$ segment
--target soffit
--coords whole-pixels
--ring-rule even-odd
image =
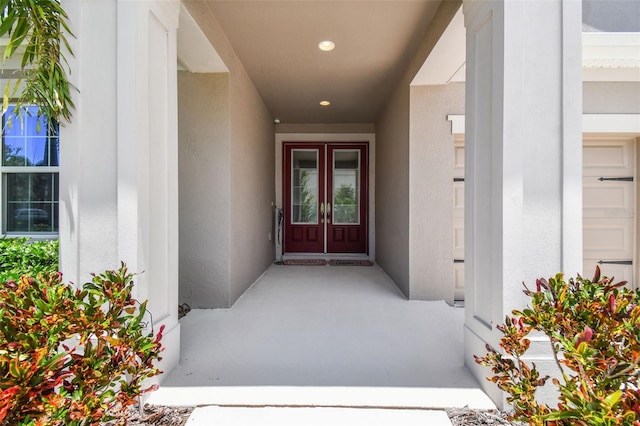
[[[273,115],[285,123],[373,123],[389,92],[401,77],[440,4],[440,0],[337,1],[315,0],[298,1],[246,0],[225,1],[217,0],[205,0],[211,13],[215,16],[235,52]],[[328,39],[334,41],[337,47],[331,52],[322,52],[316,47],[319,42]],[[318,103],[324,99],[331,101],[331,107],[321,107]]]
[[[583,81],[604,81],[635,82],[640,81],[640,32],[602,32],[591,27],[583,22],[582,45]],[[418,73],[411,83],[415,85],[435,85],[446,84],[450,82],[464,82],[466,69],[465,59],[465,30],[461,10],[452,20]]]

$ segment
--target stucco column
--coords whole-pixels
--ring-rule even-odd
[[[70,82],[79,90],[73,92],[75,105],[72,122],[60,127],[60,205],[59,210],[60,267],[65,280],[80,285],[90,279],[89,274],[118,266],[117,243],[116,132],[116,91],[115,66],[117,53],[116,38],[116,0],[90,3],[78,0],[65,0],[61,4],[68,14],[70,27],[75,37],[68,38],[75,55],[67,55],[71,71],[69,75]]]
[[[178,1],[142,1],[114,0],[94,1],[65,0],[63,6],[70,16],[70,26],[75,36],[71,40],[75,55],[70,61],[72,83],[79,89],[74,99],[76,105],[73,122],[61,130],[60,218],[61,268],[67,279],[80,284],[90,279],[89,273],[118,268],[120,260],[126,262],[130,270],[139,274],[135,279],[135,298],[147,301],[155,332],[165,325],[163,361],[160,368],[169,372],[179,360],[178,283],[177,70],[176,34],[180,5]]]
[[[522,282],[534,283],[537,277],[547,277],[561,271],[573,276],[580,271],[582,253],[581,224],[581,4],[579,0],[485,1],[465,0],[464,9],[467,38],[466,115],[465,274],[466,280],[465,359],[467,365],[495,402],[502,406],[503,397],[496,387],[484,379],[491,371],[473,362],[473,354],[484,354],[486,342],[496,347],[501,334],[496,328],[513,309],[522,307],[528,302],[522,291]],[[540,337],[534,341],[528,355],[536,358],[536,364],[544,370],[553,371],[548,341]]]
[[[118,0],[117,38],[118,152],[118,254],[120,259],[130,259],[132,270],[143,273],[137,277],[137,298],[149,300],[148,307],[152,314],[155,329],[165,326],[163,363],[160,368],[168,372],[179,362],[180,337],[178,318],[178,180],[177,85],[177,31],[181,2],[174,0],[135,1]]]

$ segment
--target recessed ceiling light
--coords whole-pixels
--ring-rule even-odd
[[[329,106],[331,104],[330,101],[324,100],[322,101],[320,101],[320,105],[323,106]]]
[[[322,41],[318,44],[318,48],[323,51],[331,51],[335,49],[335,43],[329,40],[324,40],[326,41]]]

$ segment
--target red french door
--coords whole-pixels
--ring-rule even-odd
[[[284,190],[285,244],[284,249],[286,253],[367,253],[367,185],[368,152],[366,143],[284,143]]]
[[[285,220],[285,252],[291,252],[320,253],[324,252],[325,241],[324,234],[324,218],[320,211],[320,206],[324,206],[325,158],[325,145],[291,145],[285,144],[285,208],[284,212]]]

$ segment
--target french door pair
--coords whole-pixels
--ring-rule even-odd
[[[284,143],[284,211],[285,221],[284,252],[289,253],[367,253],[367,234],[368,204],[367,189],[368,147],[366,143]]]

